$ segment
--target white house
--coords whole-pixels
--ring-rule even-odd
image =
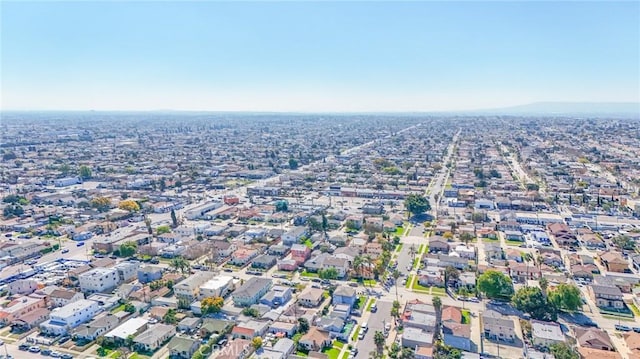
[[[229,276],[220,275],[208,281],[200,286],[200,291],[199,296],[202,300],[202,298],[219,296],[222,297],[226,296],[233,287],[233,277]]]
[[[205,283],[210,280],[214,278],[215,273],[207,271],[199,271],[184,280],[175,285],[174,285],[173,289],[176,296],[193,300],[199,297],[200,287]]]
[[[40,326],[41,331],[48,334],[57,335],[64,335],[71,329],[75,328],[93,318],[100,310],[99,304],[97,302],[85,299],[82,299],[59,308],[56,308],[52,310],[47,321],[43,322]]]
[[[105,292],[113,289],[118,285],[119,281],[118,271],[114,268],[104,268],[98,267],[79,275],[79,282],[81,290],[86,293]]]
[[[473,246],[471,246],[459,245],[455,247],[454,251],[459,254],[460,257],[470,259],[475,259],[476,255],[475,247]]]

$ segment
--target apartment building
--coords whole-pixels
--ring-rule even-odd
[[[114,268],[95,268],[78,276],[81,291],[85,293],[107,292],[115,288],[119,282],[118,270]]]

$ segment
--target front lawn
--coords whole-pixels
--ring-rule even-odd
[[[632,311],[635,315],[636,316],[640,316],[640,311],[637,306],[633,303],[628,303],[628,305]]]
[[[400,252],[403,246],[403,243],[401,243],[397,245],[395,249],[396,252]]]
[[[352,334],[351,340],[355,342],[358,338],[358,337],[360,330],[360,325],[357,325],[354,331],[353,332],[353,336]]]
[[[338,357],[340,353],[340,349],[336,348],[324,348],[322,352],[326,354],[328,357],[328,359],[338,359]]]
[[[499,242],[499,239],[487,238],[482,238],[482,241],[486,243],[494,243]]]
[[[360,296],[357,301],[355,305],[356,310],[357,309],[361,309],[365,304],[367,299],[368,298],[364,296]]]
[[[413,265],[412,263],[412,268],[418,268],[421,259],[420,256],[417,256],[414,260]]]
[[[430,287],[427,287],[420,285],[418,279],[416,279],[413,284],[412,289],[420,291],[424,291],[428,292],[430,291]]]
[[[317,278],[320,276],[316,273],[310,272],[307,272],[306,270],[302,272],[301,271],[300,276],[304,277]]]
[[[115,314],[124,310],[125,308],[125,304],[122,304],[117,307],[113,308],[111,311],[112,314]]]
[[[446,291],[444,288],[436,287],[431,287],[431,291],[432,295],[445,296],[446,296]]]
[[[407,279],[407,281],[405,285],[405,288],[410,288],[414,277],[414,275],[410,275]]]
[[[521,245],[526,243],[522,241],[512,240],[505,240],[505,241],[507,245],[519,247]]]
[[[334,340],[333,343],[333,347],[335,347],[341,349],[343,348],[344,344],[344,343],[338,340]]]
[[[395,232],[394,230],[394,235],[401,237],[405,234],[406,230],[407,229],[403,226],[401,227],[396,227]]]

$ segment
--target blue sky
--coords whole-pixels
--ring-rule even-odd
[[[541,101],[640,102],[640,2],[617,2],[291,2],[1,2],[1,109],[151,110],[156,109],[258,111],[418,111],[493,108]]]

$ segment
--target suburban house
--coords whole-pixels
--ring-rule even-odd
[[[269,322],[263,321],[249,320],[243,323],[239,323],[235,326],[233,328],[231,332],[233,338],[250,339],[257,337],[263,337],[267,331],[269,327]]]
[[[309,258],[311,253],[311,249],[305,245],[297,243],[291,246],[291,256],[293,260],[295,260],[298,265],[302,264]]]
[[[356,303],[357,299],[356,290],[351,287],[343,285],[339,285],[335,290],[333,294],[332,300],[332,304],[336,305],[339,304],[346,304],[352,307]]]
[[[465,324],[452,322],[448,322],[442,324],[443,339],[444,343],[449,346],[460,350],[469,352],[472,351],[471,331],[471,327],[469,324]]]
[[[608,271],[613,272],[624,273],[629,271],[629,264],[628,260],[624,259],[620,253],[615,251],[607,251],[609,252],[601,253],[599,257],[602,264],[606,267]]]
[[[276,321],[270,324],[269,329],[268,328],[269,333],[276,334],[280,333],[284,334],[288,338],[292,338],[296,333],[298,327],[297,323],[294,322]]]
[[[482,315],[483,332],[486,339],[514,342],[516,338],[513,320],[507,316],[504,316],[498,312],[491,310],[487,310]]]
[[[41,324],[40,328],[42,332],[53,335],[62,335],[67,334],[69,330],[78,327],[79,325],[88,321],[92,318],[101,310],[97,301],[82,299],[51,311],[49,319]]]
[[[426,332],[418,328],[410,327],[406,327],[403,332],[402,339],[401,343],[403,347],[414,349],[417,347],[422,347],[431,348],[433,345],[433,332]]]
[[[300,243],[302,238],[308,235],[307,227],[295,227],[290,230],[282,235],[282,242],[283,244],[291,247],[294,244]]]
[[[119,324],[119,319],[112,314],[108,313],[104,313],[104,315],[100,315],[96,317],[88,323],[80,326],[75,329],[73,333],[74,337],[88,341],[94,340],[98,337],[103,335],[114,328]]]
[[[231,254],[231,258],[229,262],[231,264],[239,266],[243,266],[249,263],[253,259],[258,256],[258,252],[256,249],[244,247],[239,248]]]
[[[597,306],[601,308],[616,308],[618,309],[626,307],[623,301],[623,294],[619,288],[615,286],[610,286],[596,285],[594,284],[589,287],[590,292],[594,301],[595,301]]]
[[[324,290],[320,289],[321,288],[306,287],[300,294],[297,298],[299,305],[310,308],[316,307],[320,305],[324,298],[323,296]]]
[[[163,345],[168,340],[176,334],[176,329],[174,325],[156,324],[148,326],[148,329],[143,332],[134,338],[133,343],[136,348],[143,351],[150,352],[154,351]]]
[[[124,343],[131,336],[135,337],[145,331],[148,327],[148,320],[137,316],[136,318],[131,318],[121,324],[110,331],[104,335],[105,340],[111,342],[116,343],[116,345]]]
[[[251,340],[241,339],[234,339],[225,347],[221,351],[216,357],[216,359],[245,359],[249,357],[254,351],[254,347]]]
[[[564,335],[561,328],[559,324],[555,322],[548,322],[536,320],[531,320],[531,335],[533,344],[536,345],[548,347],[554,344],[566,341],[565,340]]]
[[[158,280],[162,279],[163,272],[163,268],[155,266],[150,265],[143,267],[139,268],[137,272],[137,278],[139,282],[144,284],[152,282]]]
[[[541,278],[542,274],[539,268],[534,265],[524,264],[525,263],[510,262],[509,267],[510,276],[518,282],[524,282],[527,280],[536,280]]]
[[[557,243],[559,245],[563,247],[574,247],[578,245],[577,235],[569,228],[569,226],[563,223],[552,223],[548,224],[547,228]]]
[[[214,278],[217,275],[213,272],[205,271],[197,271],[197,272],[188,277],[175,285],[174,284],[173,290],[177,297],[184,298],[188,300],[193,300],[199,297],[200,293],[200,287],[208,281]]]
[[[232,296],[235,306],[249,306],[258,303],[259,299],[271,288],[272,280],[266,278],[250,277],[243,285],[233,292]]]
[[[167,346],[169,350],[169,358],[174,359],[188,359],[192,358],[195,353],[198,349],[200,345],[199,340],[187,337],[175,336],[169,342]]]
[[[271,255],[265,254],[257,257],[252,261],[251,266],[254,268],[264,269],[267,270],[273,267],[277,262],[278,257]]]
[[[444,237],[438,236],[433,236],[429,238],[429,253],[448,253],[450,249],[450,247],[447,241]]]
[[[316,327],[311,327],[307,333],[302,336],[299,340],[298,345],[307,350],[312,351],[319,351],[326,347],[329,347],[331,344],[331,338],[328,332],[320,330]]]
[[[260,303],[268,306],[272,308],[275,308],[282,305],[287,303],[291,299],[292,295],[292,290],[290,287],[280,286],[274,286],[260,299]]]
[[[12,301],[5,307],[0,309],[0,322],[4,325],[9,325],[15,320],[27,314],[35,311],[40,308],[46,308],[46,302],[44,298],[40,298],[28,296],[23,297],[18,297]]]
[[[579,346],[583,348],[588,348],[609,351],[615,351],[615,348],[610,339],[607,333],[600,329],[596,328],[589,328],[575,327],[575,336]]]

